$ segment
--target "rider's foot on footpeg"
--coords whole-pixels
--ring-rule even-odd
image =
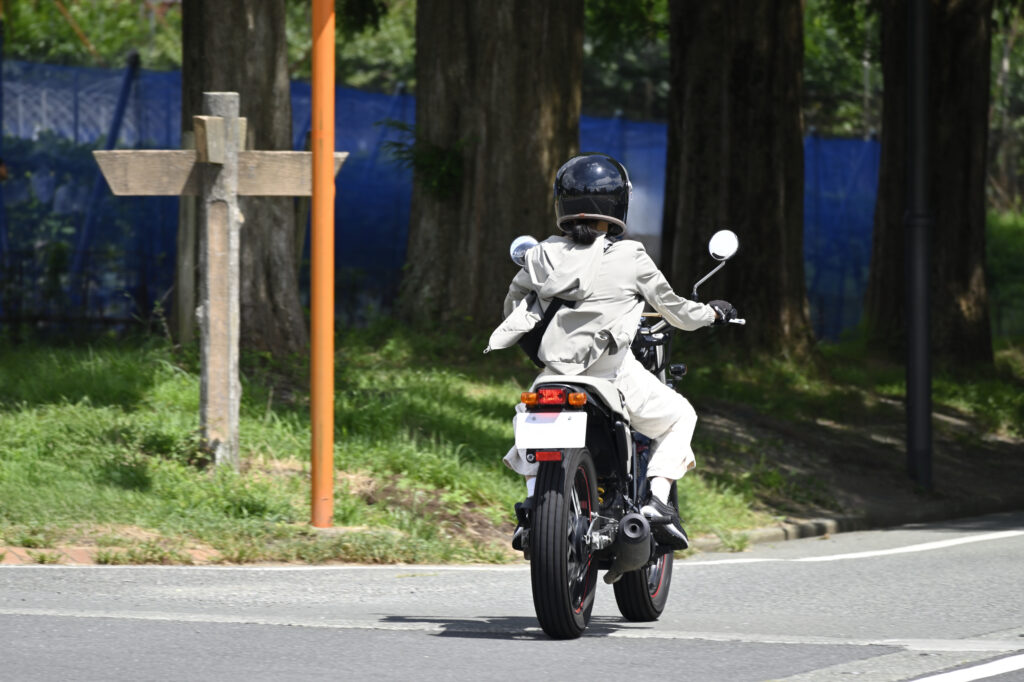
[[[677,550],[689,548],[689,542],[685,531],[682,526],[678,512],[673,505],[667,504],[652,495],[647,503],[640,510],[643,515],[647,517],[651,525],[652,534],[659,543]]]

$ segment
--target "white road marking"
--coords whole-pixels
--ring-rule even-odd
[[[918,682],[969,682],[992,677],[1024,669],[1024,655],[1017,655],[973,667],[940,674],[925,678],[921,678]]]
[[[91,565],[50,565],[28,564],[0,566],[0,570],[34,569],[39,570],[81,570],[87,568],[98,568],[105,571],[120,570],[132,571],[145,570],[171,571],[185,570],[272,572],[281,571],[382,571],[395,570],[425,572],[490,571],[521,572],[528,571],[530,567],[525,561],[513,564],[477,565],[432,565],[410,564],[366,565],[351,564],[337,565],[287,565],[265,566],[211,565],[193,566],[135,565],[98,566]],[[823,562],[866,558],[929,551],[978,542],[1006,539],[1024,536],[1024,530],[1007,530],[886,549],[832,555],[790,558],[744,558],[679,561],[674,565],[678,568],[682,567],[779,562]]]
[[[723,564],[760,563],[769,562],[821,562],[868,558],[883,556],[929,551],[978,542],[1006,539],[1015,537],[1024,536],[1024,530],[1010,530],[949,539],[881,550],[877,550],[831,555],[794,558],[765,558],[733,559],[686,562],[676,565],[688,565],[697,566]]]
[[[1011,530],[970,536],[882,550],[861,552],[820,557],[808,557],[797,560],[805,562],[815,562],[865,558],[880,556],[927,551],[978,542],[1005,539],[1024,535],[1024,531],[1018,530]]]
[[[32,564],[14,564],[0,565],[0,571],[7,570],[29,569],[42,570],[70,570],[97,569],[105,571],[123,570],[128,571],[148,570],[161,571],[221,571],[271,572],[342,571],[384,571],[453,572],[462,571],[479,572],[483,571],[514,572],[530,571],[529,563],[522,562],[515,564],[474,565],[384,564],[363,565],[359,564],[298,565],[158,565],[154,564],[142,565],[130,565],[126,564],[108,565],[82,564],[78,565]]]
[[[0,616],[27,616],[61,618],[76,618],[242,625],[299,627],[345,630],[419,631],[434,632],[480,632],[505,633],[514,636],[532,636],[540,634],[540,627],[515,627],[480,619],[463,619],[451,620],[441,616],[397,622],[382,620],[312,619],[287,617],[269,617],[257,614],[189,613],[184,612],[31,608],[0,609]],[[1024,650],[1024,641],[1009,639],[965,639],[961,640],[939,639],[852,639],[844,637],[727,632],[652,630],[616,622],[615,629],[609,632],[604,630],[604,624],[597,620],[591,622],[591,627],[599,630],[594,636],[619,638],[706,641],[789,645],[872,646],[885,647],[917,652],[952,652],[1011,653]]]

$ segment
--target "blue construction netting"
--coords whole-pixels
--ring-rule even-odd
[[[0,186],[0,324],[58,324],[76,320],[119,325],[136,318],[147,318],[160,303],[166,310],[172,290],[178,206],[175,198],[112,197],[89,153],[114,141],[117,148],[178,148],[180,144],[180,74],[130,69],[114,70],[75,68],[7,61],[2,64],[3,156],[10,178]],[[338,177],[336,199],[336,253],[339,315],[350,321],[369,309],[387,307],[395,293],[405,255],[412,173],[386,155],[386,142],[404,140],[401,129],[383,123],[414,124],[415,100],[407,94],[381,95],[339,87],[336,101],[337,149],[351,152]],[[805,140],[807,278],[813,321],[819,337],[834,338],[858,322],[869,256],[879,148],[875,141],[809,139]],[[660,240],[667,140],[665,124],[584,117],[580,127],[581,149],[610,152],[628,167],[635,187],[629,220],[631,233],[657,255]],[[310,85],[296,82],[292,86],[294,148],[305,149],[310,125]]]
[[[837,339],[844,331],[856,327],[861,319],[862,303],[870,265],[874,209],[877,190],[880,149],[878,140],[846,139],[825,139],[811,135],[804,140],[805,175],[804,198],[804,247],[807,289],[813,327],[818,338]]]

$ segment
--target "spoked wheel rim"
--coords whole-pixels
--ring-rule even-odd
[[[588,595],[592,589],[593,572],[591,568],[593,563],[593,554],[585,538],[589,529],[593,513],[593,501],[590,494],[590,483],[586,470],[580,465],[575,472],[570,493],[570,502],[566,521],[567,543],[567,579],[571,607],[577,614],[583,609]]]

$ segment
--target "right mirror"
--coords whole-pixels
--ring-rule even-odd
[[[720,261],[724,261],[732,257],[738,249],[738,238],[736,234],[730,230],[720,230],[713,235],[709,242],[709,251],[712,258]]]

